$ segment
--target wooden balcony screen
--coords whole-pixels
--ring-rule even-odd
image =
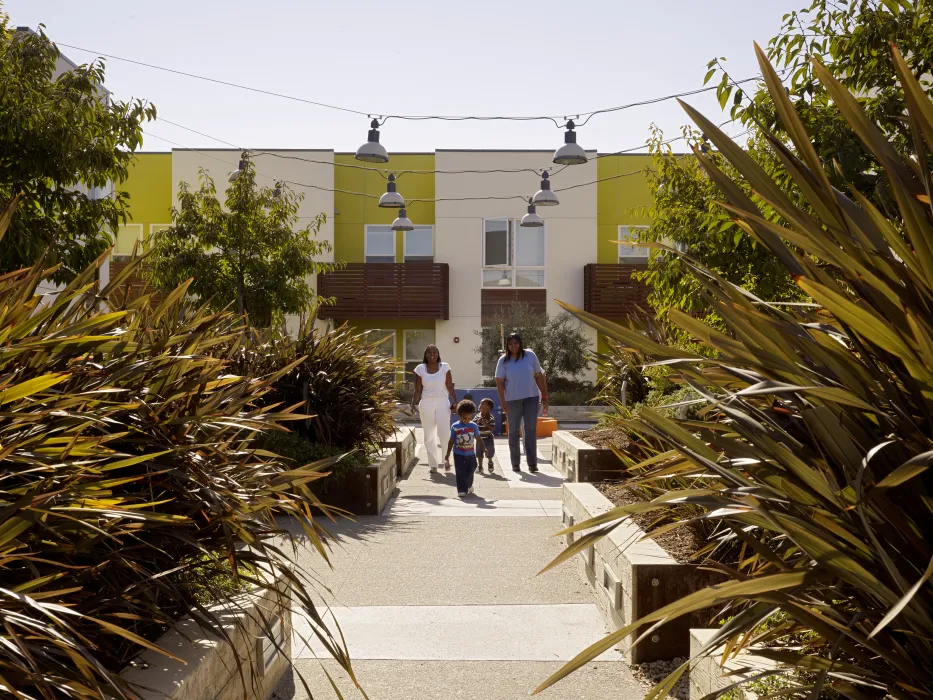
[[[513,303],[523,303],[528,305],[532,311],[542,314],[546,313],[547,292],[543,289],[527,288],[482,288],[481,293],[481,324],[487,326],[494,323],[496,319],[506,312]]]
[[[318,294],[326,298],[334,297],[336,304],[322,306],[318,316],[323,319],[373,319],[406,318],[449,320],[449,266],[445,263],[412,262],[408,263],[350,263],[340,270],[318,276]]]
[[[121,286],[121,291],[117,291],[118,299],[122,303],[125,293],[127,301],[135,300],[144,293],[153,295],[149,302],[151,307],[155,308],[165,299],[166,295],[155,291],[142,277],[139,273],[145,273],[147,263],[143,263],[133,272]],[[110,280],[118,276],[129,264],[128,256],[121,256],[117,259],[111,259],[110,266]]]
[[[584,310],[608,319],[622,319],[649,309],[647,298],[650,289],[642,282],[632,279],[632,272],[646,269],[648,265],[620,264],[586,264],[584,270]]]

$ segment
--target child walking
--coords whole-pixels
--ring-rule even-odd
[[[491,412],[494,406],[492,399],[484,398],[479,405],[479,413],[475,418],[481,440],[476,447],[476,453],[478,460],[477,474],[481,474],[483,469],[483,460],[484,454],[488,462],[488,473],[492,474],[494,471],[493,458],[495,454],[494,432],[495,428],[495,418]]]
[[[474,472],[477,466],[476,451],[483,444],[478,425],[471,421],[476,411],[475,404],[470,400],[462,400],[457,407],[457,413],[459,420],[452,425],[446,455],[448,459],[453,450],[456,482],[459,497],[463,497],[474,492],[473,485]]]

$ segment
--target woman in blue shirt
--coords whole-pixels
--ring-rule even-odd
[[[534,352],[524,348],[521,336],[513,332],[506,340],[506,353],[499,359],[496,369],[496,383],[503,412],[508,414],[509,424],[509,447],[513,471],[520,472],[520,427],[524,434],[525,450],[529,471],[537,473],[537,418],[540,405],[546,416],[548,408],[548,400],[545,376]]]

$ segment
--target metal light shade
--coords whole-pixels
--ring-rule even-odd
[[[549,174],[545,171],[542,175],[541,188],[532,198],[532,203],[536,206],[555,206],[559,204],[559,200],[556,194],[550,188]]]
[[[394,174],[389,174],[388,179],[387,190],[380,198],[378,206],[382,208],[401,208],[405,207],[405,199],[397,192],[395,178]]]
[[[522,217],[520,224],[521,227],[542,227],[544,223],[543,219],[538,215],[537,216],[535,205],[531,204],[528,207],[528,213]]]
[[[240,158],[237,169],[231,172],[228,179],[231,184],[240,176],[247,166],[247,162],[245,158]]]
[[[371,128],[368,134],[368,141],[360,147],[355,154],[355,158],[360,161],[377,163],[386,163],[389,159],[387,151],[379,142],[378,120],[374,119],[371,124]]]
[[[570,119],[567,123],[567,131],[565,134],[565,143],[555,153],[553,159],[554,163],[562,165],[575,165],[587,163],[588,159],[586,153],[576,142],[576,134],[574,130],[575,124]]]
[[[411,221],[407,216],[406,210],[404,207],[399,209],[399,216],[392,222],[391,229],[394,231],[409,231],[414,230],[414,226]]]
[[[511,279],[509,278],[507,273],[503,271],[503,277],[498,281],[498,286],[505,287],[511,287],[512,285]]]

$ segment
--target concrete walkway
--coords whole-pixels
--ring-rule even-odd
[[[327,586],[328,626],[336,619],[347,645],[357,677],[371,700],[511,699],[527,697],[535,687],[568,660],[607,633],[584,576],[570,563],[537,577],[537,572],[562,550],[561,540],[552,536],[561,529],[561,475],[550,466],[550,440],[539,441],[539,474],[529,473],[523,456],[522,473],[511,472],[506,441],[499,439],[495,473],[475,477],[475,495],[461,500],[456,495],[453,472],[429,474],[423,446],[418,449],[419,462],[383,515],[327,525],[333,537],[333,570],[328,569],[314,551],[302,552],[299,564]],[[273,697],[300,700],[308,697],[296,673],[302,676],[316,698],[336,697],[326,674],[330,674],[345,698],[363,698],[318,642],[311,640],[308,623],[296,618],[293,651],[296,670],[286,676]],[[629,700],[645,694],[617,653],[609,652],[539,696],[545,699]]]

